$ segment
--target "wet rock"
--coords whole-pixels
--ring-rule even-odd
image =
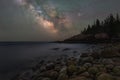
[[[89,77],[90,77],[90,74],[87,72],[83,72],[85,73],[80,74],[80,76]]]
[[[32,68],[33,71],[35,71],[39,69],[43,64],[43,63],[46,61],[42,60],[40,61],[39,62],[39,63],[33,67]]]
[[[120,58],[119,57],[117,58],[113,58],[111,59],[115,62],[120,62]]]
[[[76,58],[74,57],[70,57],[69,60],[72,61],[76,61]]]
[[[58,72],[61,70],[61,66],[55,66],[54,70]]]
[[[66,66],[64,67],[60,70],[60,75],[62,73],[67,74],[67,67]]]
[[[61,51],[66,51],[70,50],[70,48],[66,48]]]
[[[57,71],[52,71],[48,74],[51,74],[49,75],[52,80],[53,80],[57,79],[58,75],[59,75]]]
[[[106,73],[103,73],[97,77],[97,80],[114,80],[110,74]]]
[[[120,53],[116,50],[109,49],[102,51],[100,55],[100,57],[107,58],[120,57]]]
[[[40,72],[42,72],[46,71],[46,66],[44,65],[43,64],[40,68]]]
[[[78,71],[77,69],[77,74],[80,74],[86,71],[86,68],[84,67],[79,67]]]
[[[99,72],[98,68],[93,66],[94,67],[90,67],[88,70],[89,74],[95,75]]]
[[[87,77],[81,76],[77,76],[79,77],[76,77],[68,80],[90,80],[86,78]]]
[[[77,63],[76,58],[72,57],[68,59],[66,64],[69,66],[70,65],[77,65]]]
[[[42,78],[44,77],[41,77],[42,73],[41,75],[42,71],[41,73],[38,69],[35,73],[34,71],[33,77],[32,75],[31,80],[43,79]]]
[[[52,80],[49,78],[43,78],[41,79],[36,79],[39,80]]]
[[[33,75],[33,72],[29,71],[25,71],[27,72],[23,72],[20,76],[18,76],[17,80],[30,80]]]
[[[48,63],[46,65],[46,69],[49,70],[54,69],[55,65],[53,62]]]
[[[89,55],[89,53],[82,53],[80,57],[81,58],[88,57]]]
[[[89,55],[91,56],[95,59],[100,59],[100,53],[94,52]]]
[[[81,59],[81,62],[82,64],[87,63],[93,63],[94,60],[93,57],[92,57],[88,56],[90,57],[85,57]]]
[[[58,58],[57,60],[56,58],[55,64],[60,65],[62,61],[63,58]]]
[[[38,74],[38,75],[42,77],[49,77],[49,75],[50,71],[45,71]]]
[[[67,72],[69,76],[73,75],[77,70],[77,66],[73,65],[69,65],[67,68]]]
[[[33,78],[30,80],[43,80],[45,78],[41,77],[36,77],[38,78]]]
[[[58,77],[58,79],[56,80],[68,80],[68,76],[64,73],[61,73]]]
[[[86,63],[82,66],[85,67],[87,69],[93,65],[90,63]]]
[[[114,75],[119,76],[120,76],[120,66],[117,66],[113,68],[113,71]]]
[[[98,68],[99,72],[107,72],[107,71],[104,65],[102,64],[96,64],[98,65],[94,65],[94,67]]]
[[[93,64],[94,67],[101,68],[105,67],[102,63],[100,64]]]
[[[110,64],[105,66],[107,71],[107,72],[111,72],[114,67],[114,65]]]
[[[116,75],[115,80],[120,80],[120,77],[117,77]]]
[[[38,75],[42,77],[47,77],[53,79],[53,80],[57,78],[59,74],[57,73],[59,72],[52,70],[48,70],[50,71],[46,71],[39,74]]]
[[[113,60],[111,59],[103,59],[102,58],[101,63],[105,65],[114,64]]]
[[[120,72],[120,60],[118,54],[118,53],[113,50],[110,52],[112,50],[105,50],[100,53],[100,54],[95,52],[93,53],[86,53],[82,54],[79,60],[79,63],[78,60],[76,58],[72,57],[68,58],[66,55],[59,58],[54,61],[42,62],[40,62],[37,66],[36,65],[34,70],[31,70],[32,72],[27,71],[22,74],[15,79],[16,80],[113,80],[114,77],[116,79],[114,80],[119,80]],[[62,51],[66,51],[70,49],[68,48],[67,50],[67,48]],[[72,53],[78,53],[76,52],[72,51],[74,52]],[[57,49],[58,48],[54,49],[57,50]],[[78,65],[79,64],[81,65]]]

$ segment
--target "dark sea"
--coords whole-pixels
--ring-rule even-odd
[[[95,49],[99,48],[98,45],[90,44],[79,44],[81,43],[74,44],[58,43],[48,43],[42,42],[44,43],[40,42],[0,42],[0,80],[9,80],[14,76],[19,73],[24,71],[32,67],[36,64],[37,64],[38,61],[43,60],[49,60],[54,59],[63,55],[73,56],[77,56],[81,54],[82,53],[91,51],[91,49],[95,48]],[[75,54],[72,53],[75,51],[77,51],[77,53]],[[63,50],[65,49],[67,49],[65,48],[70,49],[65,51]],[[57,48],[57,50],[55,50],[53,49]]]

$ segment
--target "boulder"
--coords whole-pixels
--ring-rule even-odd
[[[68,80],[68,76],[66,74],[62,73],[58,76],[58,79],[56,80]]]
[[[49,78],[43,78],[41,79],[36,79],[39,80],[52,80]]]
[[[86,78],[87,77],[81,76],[77,76],[79,77],[76,77],[68,80],[90,80]]]
[[[49,70],[54,69],[55,65],[53,62],[48,63],[46,65],[46,69]]]
[[[84,67],[79,67],[78,71],[77,69],[77,74],[82,74],[80,73],[86,72],[86,68]]]
[[[84,73],[80,74],[81,75],[79,76],[90,77],[90,74],[87,72],[82,72]]]
[[[119,76],[120,76],[120,66],[117,66],[113,68],[113,71],[114,75]]]
[[[39,74],[41,77],[45,77],[54,78],[58,77],[58,72],[53,70],[49,70],[44,72],[43,72]]]
[[[53,80],[57,79],[58,75],[59,75],[57,71],[52,71],[48,74],[50,74],[50,78]]]
[[[97,64],[93,66],[97,68],[98,68],[99,72],[107,72],[107,71],[104,65],[102,64]]]
[[[75,74],[73,73],[77,71],[77,66],[73,65],[69,65],[67,68],[67,71],[68,75],[72,76],[71,75],[73,74]]]
[[[88,57],[89,55],[89,53],[82,53],[80,57],[81,58]]]
[[[89,55],[91,56],[95,59],[99,59],[100,57],[100,53],[96,52],[94,52]]]
[[[114,66],[113,64],[108,64],[110,65],[106,65],[105,67],[108,72],[111,72],[113,70]]]
[[[111,59],[103,59],[102,58],[101,63],[105,65],[114,64],[114,61]]]
[[[98,68],[93,66],[94,67],[90,67],[88,70],[89,74],[96,75],[99,71],[99,69]]]
[[[67,64],[68,66],[71,65],[76,65],[77,63],[76,58],[72,57],[67,60]]]
[[[58,72],[61,70],[61,66],[55,66],[54,70]]]
[[[103,73],[97,77],[97,80],[114,80],[112,76],[110,74],[106,73]]]
[[[92,64],[90,63],[86,63],[82,66],[85,67],[87,69],[90,67],[92,67]]]
[[[107,58],[120,57],[120,53],[116,50],[110,49],[105,49],[107,50],[103,50],[100,55],[101,57],[106,58]]]
[[[61,67],[60,73],[68,74],[67,73],[67,67],[66,66],[62,68]]]
[[[42,72],[46,71],[46,66],[44,65],[43,64],[40,68],[40,72]]]
[[[89,56],[90,57],[85,57],[81,59],[81,62],[82,64],[87,63],[93,63],[94,60],[93,57]]]

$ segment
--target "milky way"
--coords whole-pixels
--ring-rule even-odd
[[[72,22],[69,20],[71,19],[66,16],[65,15],[65,14],[59,12],[52,2],[47,1],[47,2],[40,0],[38,0],[38,2],[34,0],[16,0],[17,4],[21,5],[22,7],[26,7],[31,11],[34,16],[35,19],[37,23],[38,24],[46,29],[46,31],[56,34],[60,34],[62,29],[63,32],[63,30],[68,32],[69,34],[69,30],[72,29]]]
[[[93,24],[95,20],[99,18],[101,20],[102,20],[111,13],[115,15],[117,12],[119,15],[120,11],[120,8],[119,10],[120,4],[120,0],[76,0],[0,0],[0,41],[44,41],[63,40],[74,35],[78,34],[89,24]]]

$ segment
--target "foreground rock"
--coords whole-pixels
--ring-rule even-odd
[[[114,80],[110,74],[106,73],[103,73],[97,77],[97,80]]]

